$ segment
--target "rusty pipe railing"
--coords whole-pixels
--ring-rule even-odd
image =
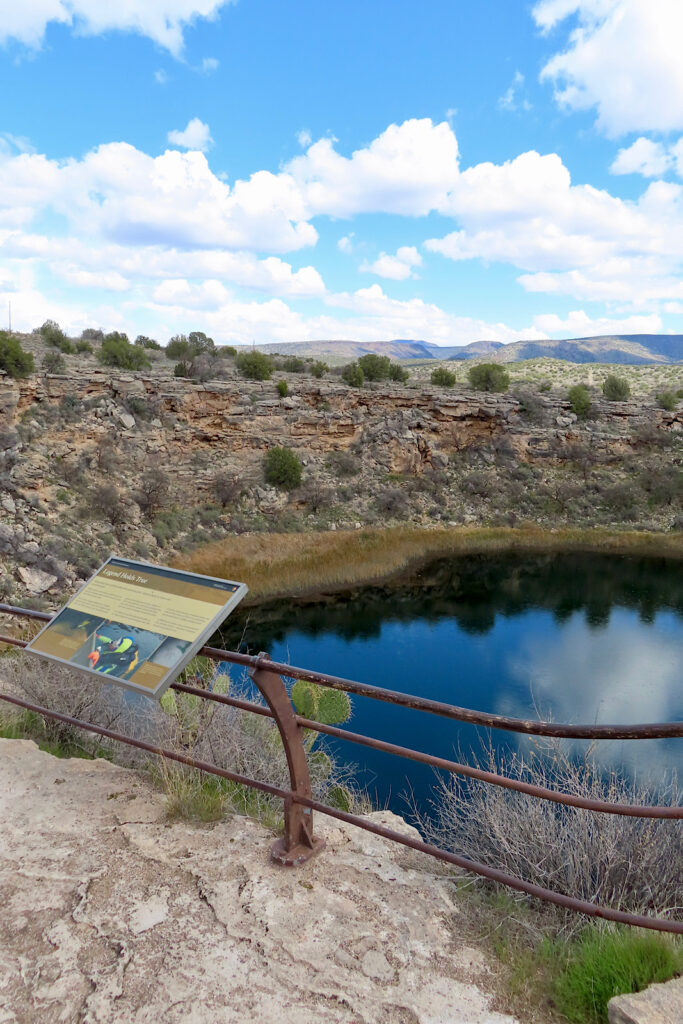
[[[252,679],[266,701],[267,706],[179,683],[172,684],[174,689],[274,719],[281,735],[289,769],[291,790],[284,790],[193,758],[30,703],[12,695],[0,693],[0,699],[43,715],[259,790],[282,799],[285,811],[284,835],[273,847],[272,856],[281,863],[291,865],[303,863],[323,845],[313,834],[313,810],[344,821],[523,892],[589,916],[683,935],[683,923],[627,913],[548,890],[486,865],[461,857],[317,801],[313,799],[301,730],[310,729],[446,770],[547,800],[592,811],[642,817],[674,819],[683,818],[683,808],[618,804],[584,799],[548,789],[303,718],[295,713],[281,676],[306,679],[362,695],[477,724],[503,723],[491,727],[539,734],[591,738],[654,738],[683,735],[683,723],[632,726],[557,726],[553,723],[537,723],[488,715],[351,681],[271,661],[265,654],[251,656],[205,646],[200,653],[214,659],[248,666]],[[0,612],[48,621],[50,614],[0,604]],[[0,642],[24,648],[27,642],[20,638],[0,635]],[[542,732],[536,727],[547,727],[560,731]]]

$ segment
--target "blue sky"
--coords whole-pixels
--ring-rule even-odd
[[[28,330],[50,316],[75,333],[87,325],[150,334],[162,341],[179,332],[202,328],[220,342],[419,338],[443,344],[625,332],[683,332],[683,4],[678,0],[444,0],[359,2],[355,0],[121,0],[0,0],[0,91],[5,100],[0,123],[0,323],[11,301],[14,326]]]

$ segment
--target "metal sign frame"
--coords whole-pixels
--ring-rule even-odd
[[[214,577],[206,576],[147,562],[111,555],[103,563],[27,645],[26,650],[34,655],[48,659],[95,678],[101,683],[112,683],[138,693],[158,699],[204,646],[222,623],[247,594],[248,588],[246,584]],[[225,598],[218,610],[191,640],[178,638],[171,633],[157,633],[133,623],[105,617],[99,613],[73,607],[96,579],[102,576],[106,568],[114,568],[124,573],[135,574],[136,570],[149,576],[178,582],[189,587],[195,586],[221,592]],[[114,624],[115,629],[143,634],[159,639],[132,672],[130,678],[73,661],[74,657],[84,658],[83,646],[92,640],[94,653],[98,630],[110,623]],[[63,636],[67,636],[69,613],[92,618],[93,633],[87,632],[82,644],[68,657],[61,657],[52,651],[40,649],[61,618],[64,629]],[[141,667],[158,665],[169,670],[153,685],[144,685],[135,682],[135,676]],[[164,656],[162,648],[171,641],[176,645],[188,644],[181,653],[177,652],[171,665],[151,659]],[[193,599],[180,596],[181,603]],[[155,593],[154,587],[150,586],[148,593]],[[131,587],[131,597],[140,595],[133,592]],[[132,581],[123,579],[124,584]],[[171,649],[166,653],[171,657]]]

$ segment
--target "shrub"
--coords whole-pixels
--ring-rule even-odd
[[[519,408],[520,414],[533,423],[539,424],[542,423],[545,417],[545,407],[543,403],[536,394],[530,391],[520,391],[515,396],[519,402]]]
[[[176,359],[182,359],[189,356],[190,352],[190,347],[188,339],[186,335],[176,335],[170,339],[164,350],[166,356],[169,360]]]
[[[365,380],[372,381],[377,381],[389,378],[391,370],[391,365],[389,357],[385,356],[380,356],[374,353],[368,353],[358,359],[358,364],[363,373]]]
[[[236,365],[242,376],[248,379],[257,380],[261,381],[270,379],[273,367],[271,358],[263,353],[251,349],[250,351],[239,353],[235,360]]]
[[[591,407],[591,402],[590,393],[587,386],[583,384],[577,384],[570,388],[568,392],[568,396],[572,411],[580,418],[586,417],[590,411]]]
[[[217,348],[216,353],[219,357],[226,358],[235,358],[237,354],[237,351],[235,347],[230,345],[226,345],[224,346],[220,346]]]
[[[603,395],[610,401],[625,401],[630,395],[630,385],[626,379],[610,373],[606,378],[602,386]]]
[[[33,355],[24,351],[18,340],[5,331],[0,331],[0,368],[13,378],[20,379],[28,376],[35,370]]]
[[[162,346],[155,340],[146,336],[138,335],[135,340],[134,345],[142,348],[146,350],[152,350],[156,351],[161,350]]]
[[[75,342],[75,348],[76,352],[80,354],[89,353],[89,354],[93,353],[93,347],[91,343],[86,339],[81,338]]]
[[[514,874],[526,881],[571,896],[634,913],[677,916],[683,903],[683,845],[667,820],[600,814],[578,808],[555,804],[497,786],[481,786],[476,780],[454,777],[439,783],[441,794],[436,813],[429,822],[422,815],[418,826],[427,839],[446,849]],[[582,758],[560,741],[548,741],[524,754],[499,755],[489,747],[477,766],[524,782],[587,799],[627,804],[679,804],[680,794],[674,774],[662,779],[658,793],[651,790],[643,781],[608,771],[588,754]]]
[[[212,482],[212,490],[215,496],[223,507],[238,500],[242,491],[242,486],[238,478],[222,471],[216,475]]]
[[[456,382],[456,374],[443,367],[436,367],[431,374],[431,383],[434,385],[444,387],[453,387]]]
[[[106,518],[114,525],[119,525],[125,521],[125,512],[121,502],[121,497],[116,487],[112,484],[103,484],[93,488],[90,494],[90,508],[98,518]]]
[[[290,449],[282,447],[274,447],[269,450],[264,459],[264,475],[266,482],[285,490],[291,490],[301,485],[302,467],[299,459]]]
[[[104,333],[101,329],[87,328],[81,332],[81,340],[85,341],[94,342],[92,341],[99,342],[103,340]]]
[[[666,411],[675,411],[677,407],[677,395],[672,391],[665,391],[657,394],[656,399],[657,405],[662,409]]]
[[[311,374],[317,379],[321,379],[325,373],[329,371],[329,367],[324,361],[314,360],[310,367]]]
[[[104,337],[101,347],[97,354],[98,360],[104,365],[130,370],[140,370],[151,365],[149,360],[142,348],[131,345],[126,334],[117,332],[111,332]]]
[[[328,467],[340,477],[349,477],[357,475],[361,469],[361,461],[349,451],[338,451],[330,454],[327,461]]]
[[[353,362],[344,366],[341,372],[342,379],[351,386],[356,387],[362,387],[364,380],[364,373],[358,362]]]
[[[279,364],[279,368],[286,372],[296,373],[300,373],[304,371],[306,367],[305,361],[302,358],[294,356],[283,358]]]
[[[505,392],[509,385],[509,374],[501,365],[493,363],[481,363],[470,368],[468,372],[468,376],[471,386],[477,390],[481,391],[496,392]]]
[[[307,481],[298,493],[297,497],[301,500],[315,513],[321,509],[329,507],[332,503],[333,499],[333,491],[319,480],[314,478]]]
[[[62,354],[58,351],[47,351],[42,358],[42,368],[46,373],[55,374],[60,374],[66,372],[66,364]]]
[[[389,371],[389,379],[390,379],[399,383],[406,383],[410,376],[409,371],[397,363],[391,363]]]
[[[170,480],[167,474],[159,467],[155,467],[146,471],[140,479],[140,488],[134,495],[135,500],[144,514],[150,517],[157,513],[164,505],[169,495],[170,489]]]
[[[388,488],[377,495],[375,502],[378,511],[386,515],[399,518],[403,518],[407,515],[409,507],[407,498],[403,491],[398,488]]]
[[[277,390],[279,394],[283,398],[287,396],[288,392],[288,386],[286,381],[280,380],[277,384]]]
[[[68,342],[68,338],[59,325],[54,320],[48,319],[43,324],[37,331],[42,337],[46,343],[55,347],[60,348],[64,342]]]

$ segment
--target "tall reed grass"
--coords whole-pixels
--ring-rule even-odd
[[[511,552],[563,552],[570,551],[661,556],[683,559],[683,533],[657,534],[643,532],[576,529],[547,530],[531,526],[520,528],[474,528],[460,527],[427,529],[409,526],[301,534],[277,534],[231,535],[176,560],[177,567],[200,573],[244,581],[251,588],[247,600],[251,603],[275,597],[297,595],[369,583],[395,575],[431,559],[447,555]]]

